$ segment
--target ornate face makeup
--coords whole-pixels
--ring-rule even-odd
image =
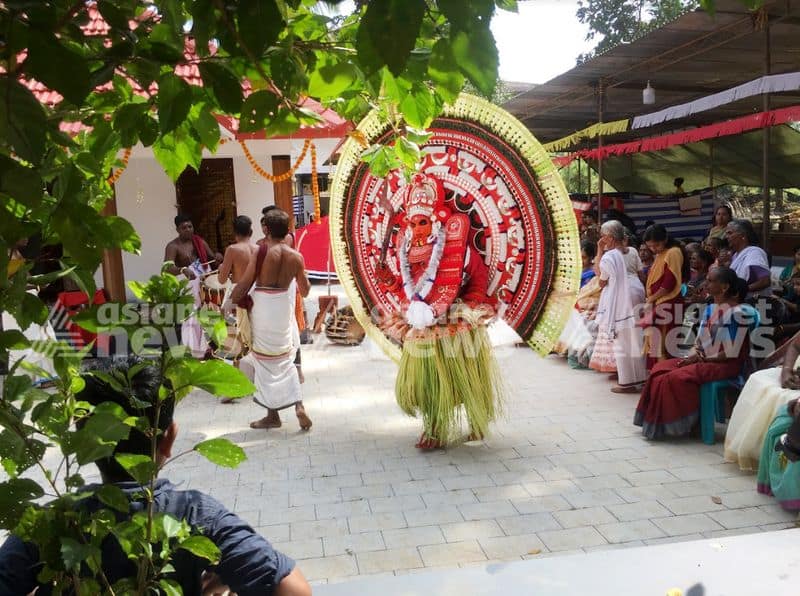
[[[414,215],[409,221],[409,225],[412,235],[412,245],[420,245],[425,243],[432,232],[432,222],[430,218],[424,215]]]

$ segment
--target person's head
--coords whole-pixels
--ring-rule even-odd
[[[190,216],[186,214],[177,214],[174,219],[174,223],[180,239],[185,241],[191,239],[194,233],[193,223]]]
[[[630,228],[626,227],[624,231],[625,235],[625,238],[624,242],[625,246],[632,247],[638,251],[640,244],[641,244],[638,237]]]
[[[238,239],[246,239],[252,236],[252,220],[248,217],[244,215],[238,215],[233,221],[234,232]]]
[[[706,280],[706,290],[716,303],[731,301],[741,302],[747,294],[747,285],[745,281],[739,278],[733,270],[728,267],[722,266],[718,266],[709,270]]]
[[[719,266],[730,267],[732,260],[733,255],[733,251],[728,247],[724,247],[718,252],[717,263]]]
[[[610,220],[603,224],[600,229],[601,238],[610,244],[617,246],[622,246],[625,239],[625,228],[618,220]]]
[[[424,214],[419,214],[411,217],[408,224],[411,232],[411,237],[412,245],[420,246],[427,244],[433,230],[433,223],[430,217]]]
[[[706,274],[714,261],[714,257],[708,252],[702,249],[699,249],[690,253],[690,268],[700,274]]]
[[[704,241],[703,246],[704,250],[708,251],[715,259],[719,256],[719,251],[728,244],[724,238],[714,237],[710,237]]]
[[[645,230],[650,227],[656,224],[655,223],[653,220],[647,220],[644,225],[645,229]]]
[[[264,216],[267,235],[274,240],[280,241],[285,238],[289,231],[289,217],[287,213],[281,209],[277,208],[273,208],[268,210]]]
[[[651,266],[653,262],[654,258],[653,252],[649,249],[645,243],[642,243],[639,248],[639,257],[642,262],[643,266]]]
[[[726,226],[725,234],[728,244],[734,252],[738,252],[750,245],[754,245],[758,243],[757,235],[751,222],[744,219],[732,219]]]
[[[684,182],[684,178],[682,177],[676,177],[673,183],[676,188],[681,188]]]
[[[692,240],[684,243],[685,249],[689,254],[697,251],[703,249],[700,243]]]
[[[82,377],[85,382],[85,387],[76,397],[95,406],[105,402],[109,402],[119,405],[129,416],[144,417],[149,421],[150,428],[155,427],[156,413],[155,405],[162,380],[159,366],[154,362],[149,362],[137,356],[130,356],[124,359],[113,361],[109,359],[102,361],[94,368],[84,373]],[[159,436],[157,446],[157,456],[160,463],[169,458],[177,433],[177,426],[173,419],[175,402],[171,397],[162,402],[158,417]],[[127,439],[120,440],[115,449],[115,453],[127,453],[148,456],[151,452],[151,439],[142,431],[133,426]],[[115,481],[130,480],[129,476],[113,456],[95,461],[104,481]],[[123,388],[120,392],[98,375],[92,373],[96,371],[111,377]],[[135,367],[139,368],[128,381],[128,372]]]
[[[271,211],[278,208],[277,206],[273,204],[274,205],[268,205],[263,208],[262,209],[262,215],[264,216]]]
[[[598,214],[596,210],[591,209],[582,212],[582,216],[581,217],[583,226],[586,227],[596,224],[598,220]]]
[[[659,224],[654,224],[646,229],[643,238],[644,242],[653,254],[657,255],[665,251],[671,245],[671,239],[665,227]]]
[[[719,205],[715,210],[713,219],[714,225],[720,227],[725,227],[733,219],[733,215],[732,210],[729,205]]]
[[[588,269],[592,267],[592,263],[596,255],[596,245],[590,241],[585,241],[585,240],[581,242],[581,251],[582,265],[584,270]]]

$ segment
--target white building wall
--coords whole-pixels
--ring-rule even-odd
[[[141,255],[123,254],[124,281],[144,280],[159,272],[163,259],[165,246],[176,234],[172,218],[178,213],[175,186],[155,159],[150,149],[138,145],[133,151],[127,168],[116,183],[117,213],[132,224],[142,240]],[[237,214],[250,216],[254,225],[254,238],[261,238],[260,222],[262,207],[274,204],[273,184],[257,174],[249,164],[237,142],[228,142],[218,148],[217,154],[204,154],[204,159],[233,158]],[[248,149],[260,166],[270,173],[272,168],[272,157],[278,155],[290,155],[293,163],[299,155],[303,145],[303,140],[278,139],[246,141]],[[340,139],[316,139],[319,172],[327,172],[331,169],[323,164]],[[310,151],[297,173],[307,173],[311,171]],[[102,286],[102,270],[95,275],[98,287]],[[128,289],[128,299],[133,298]]]

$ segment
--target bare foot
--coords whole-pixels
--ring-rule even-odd
[[[442,443],[436,439],[428,436],[424,431],[420,437],[418,441],[415,445],[416,448],[423,450],[433,450],[438,449],[443,447]]]
[[[250,428],[255,429],[261,429],[280,428],[282,424],[279,416],[274,416],[271,414],[263,418],[250,423]]]
[[[476,431],[472,431],[468,436],[466,440],[466,442],[478,441],[483,441],[484,437],[480,432]]]
[[[301,430],[307,431],[311,428],[312,424],[311,420],[306,413],[302,405],[298,405],[295,409],[297,418],[300,425]]]

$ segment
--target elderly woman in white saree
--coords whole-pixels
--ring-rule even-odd
[[[616,393],[637,393],[646,376],[642,349],[641,330],[635,325],[634,308],[634,297],[641,297],[645,293],[638,278],[629,274],[625,255],[635,249],[625,246],[625,230],[620,222],[612,220],[601,226],[601,238],[598,244],[598,278],[602,291],[597,311],[598,336],[589,366],[601,372],[617,373],[618,385],[611,389]]]

